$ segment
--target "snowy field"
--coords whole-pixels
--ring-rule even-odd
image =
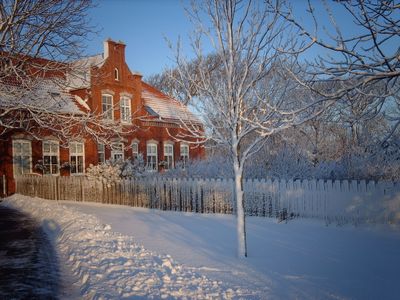
[[[247,219],[249,258],[242,260],[236,259],[235,218],[229,215],[206,215],[176,212],[168,212],[131,207],[62,201],[58,202],[14,195],[0,204],[18,208],[39,219],[56,246],[65,281],[72,283],[64,293],[65,298],[110,299],[121,298],[144,299],[148,298],[218,299],[400,299],[400,228],[385,226],[338,227],[333,225],[327,227],[321,222],[305,220],[293,220],[288,223],[279,223],[274,219],[252,217]]]

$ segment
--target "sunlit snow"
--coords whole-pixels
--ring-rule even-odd
[[[4,201],[2,205],[13,206],[31,214],[45,224],[45,230],[55,240],[61,263],[69,268],[82,297],[106,299],[140,297],[148,298],[229,299],[396,299],[400,293],[398,270],[400,263],[400,231],[397,227],[381,226],[356,227],[350,226],[338,227],[334,225],[326,226],[318,221],[292,220],[287,223],[277,223],[276,219],[249,217],[247,226],[248,236],[249,259],[236,259],[236,226],[234,216],[171,212],[129,207],[64,201],[60,202],[16,195]]]

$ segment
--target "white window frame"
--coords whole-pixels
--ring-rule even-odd
[[[101,97],[101,101],[103,117],[104,120],[110,120],[110,121],[114,120],[114,111],[113,106],[114,103],[113,96],[109,94],[102,94]],[[111,103],[110,103],[103,101],[106,99],[111,99]]]
[[[43,169],[43,175],[49,175],[58,176],[60,173],[60,159],[59,146],[59,142],[55,140],[46,140],[42,141],[42,147]],[[49,166],[48,173],[46,173],[46,168],[44,167],[48,164],[44,163],[46,162],[45,156],[49,156],[50,158],[48,166]],[[56,171],[54,174],[53,171],[53,166],[56,166]],[[56,161],[54,164],[53,161],[53,157],[56,157]],[[47,152],[46,147],[47,144],[49,150]]]
[[[122,123],[132,124],[131,117],[131,99],[125,96],[122,96],[120,99],[120,119]]]
[[[189,159],[189,155],[190,149],[188,144],[182,143],[184,144],[180,144],[180,159],[184,166],[188,163]],[[188,150],[183,150],[183,149],[187,149]]]
[[[105,145],[101,143],[98,143],[97,146],[98,162],[99,163],[105,163]]]
[[[83,175],[85,172],[85,146],[83,142],[79,142],[75,141],[69,143],[69,156],[70,170],[70,174],[73,175]],[[79,164],[77,164],[76,168],[76,172],[73,172],[72,163],[72,158],[75,157],[75,161],[79,161],[78,157],[82,157],[82,170],[83,171],[79,172],[78,166],[79,168]],[[80,145],[82,146],[82,150],[80,153],[78,150],[78,146]],[[74,150],[71,148],[75,148],[75,151],[71,151]]]
[[[16,140],[12,140],[12,144],[13,164],[13,173],[14,177],[20,175],[32,173],[32,147],[31,142],[30,140],[22,139],[14,139]],[[30,167],[28,168],[24,168],[24,161],[27,160],[28,164],[25,165]],[[24,153],[24,149],[23,145],[28,145],[26,153]],[[18,170],[22,171],[17,173],[17,169],[17,165],[21,167]],[[17,144],[20,144],[19,151],[17,151]]]
[[[163,151],[164,149],[164,160],[166,163],[166,165],[164,165],[164,169],[166,170],[174,168],[174,144],[170,142],[166,142],[165,141]]]
[[[119,72],[118,68],[114,68],[114,79],[115,81],[119,81]]]
[[[131,144],[132,154],[132,158],[135,159],[138,157],[139,153],[139,142],[137,141],[133,141]]]
[[[120,159],[124,160],[124,144],[120,142],[116,142],[111,144],[111,158],[112,160],[116,160]],[[118,158],[115,157],[117,156]]]
[[[155,142],[148,142],[146,146],[146,169],[149,171],[158,171],[158,144]],[[155,150],[155,151],[152,150],[156,149]]]

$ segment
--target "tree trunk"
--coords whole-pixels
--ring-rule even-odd
[[[245,219],[244,202],[243,179],[243,170],[241,165],[240,167],[239,159],[236,157],[234,161],[234,165],[235,187],[234,191],[235,191],[236,208],[237,214],[237,229],[238,251],[238,257],[241,258],[247,257],[247,251],[246,232]]]

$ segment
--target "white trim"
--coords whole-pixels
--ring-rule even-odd
[[[114,96],[115,94],[115,92],[109,89],[103,89],[102,91],[101,89],[101,94],[111,95]]]
[[[126,97],[132,99],[133,97],[133,95],[127,92],[121,92],[120,95],[120,97]]]
[[[34,138],[30,135],[23,133],[16,133],[12,135],[12,139],[15,140],[27,140],[32,141],[33,139]]]
[[[146,144],[150,144],[148,143],[153,144],[157,144],[158,146],[159,142],[157,140],[151,139],[152,140],[148,140],[147,139]]]
[[[114,143],[119,143],[123,142],[125,143],[129,140],[126,138],[121,137],[117,137],[115,138],[111,138],[110,141]]]

